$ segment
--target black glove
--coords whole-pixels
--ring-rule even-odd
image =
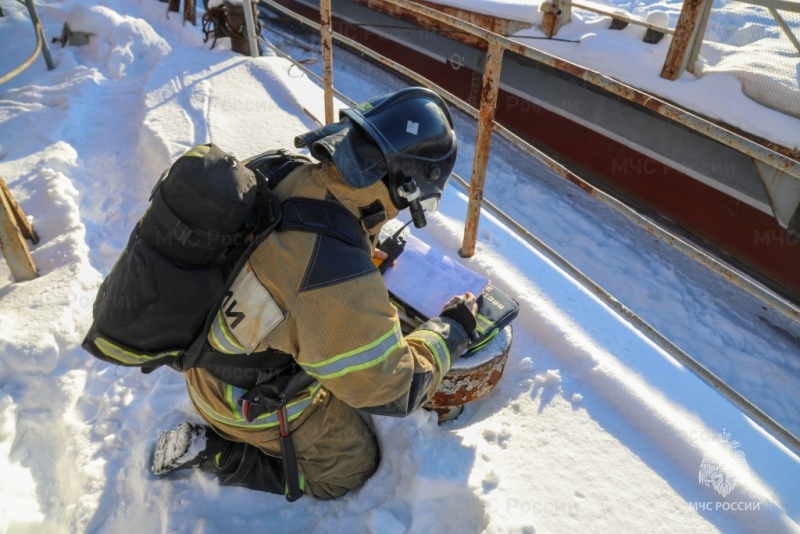
[[[477,326],[476,319],[474,315],[466,304],[465,299],[461,298],[455,303],[445,308],[440,314],[441,317],[446,317],[455,321],[463,327],[469,337],[471,336]]]

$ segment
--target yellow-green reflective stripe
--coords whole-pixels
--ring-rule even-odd
[[[228,328],[227,323],[223,320],[221,310],[218,313],[219,322],[219,326],[225,339],[229,343],[242,353],[246,352],[245,350]]]
[[[94,342],[100,351],[107,356],[124,363],[133,364],[143,364],[158,358],[167,357],[165,356],[175,357],[179,355],[181,351],[172,351],[161,353],[154,355],[137,354],[124,349],[113,343],[101,337],[97,337]]]
[[[210,152],[210,145],[197,145],[186,152],[183,156],[188,157],[203,157]]]
[[[484,347],[485,346],[496,337],[500,330],[499,329],[495,329],[484,339],[479,343],[472,345],[469,349],[470,352],[474,352]]]
[[[475,316],[478,323],[477,328],[481,333],[487,330],[494,325],[493,321],[484,316],[480,314],[476,314]]]
[[[251,422],[241,419],[237,419],[228,415],[218,413],[205,402],[190,385],[189,390],[190,395],[200,410],[210,418],[223,424],[238,427],[257,429],[265,429],[278,426],[278,417],[276,412],[271,412],[263,414]],[[289,422],[296,420],[313,401],[317,393],[321,387],[321,384],[317,383],[305,388],[309,395],[297,401],[287,403],[287,413]]]
[[[246,352],[244,349],[229,332],[223,318],[220,310],[213,321],[210,333],[211,340],[210,341],[215,348],[221,352],[229,354],[243,354]]]
[[[231,385],[226,385],[226,400],[230,409],[233,418],[239,421],[245,420],[236,401],[244,394],[244,390],[235,387]]]
[[[399,346],[402,339],[399,324],[373,342],[348,352],[340,354],[321,362],[311,363],[301,362],[301,366],[308,374],[317,378],[323,378],[327,379],[340,377],[355,371],[363,370],[377,365],[386,360],[391,352]]]
[[[433,354],[439,364],[439,368],[442,373],[447,372],[450,368],[450,352],[443,338],[436,332],[425,330],[417,330],[410,334],[406,339],[416,339],[422,341],[429,349]],[[442,357],[444,354],[444,360]]]

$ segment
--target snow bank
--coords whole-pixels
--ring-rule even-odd
[[[751,99],[775,110],[791,116],[800,120],[800,77],[797,72],[798,57],[800,52],[791,45],[778,27],[770,27],[763,24],[747,23],[722,43],[707,41],[704,45],[694,71],[699,78],[712,73],[732,74],[741,84],[741,91]]]

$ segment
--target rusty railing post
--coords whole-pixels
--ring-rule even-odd
[[[184,25],[187,21],[194,26],[196,26],[196,0],[183,0],[183,19]]]
[[[548,0],[541,4],[540,9],[543,12],[542,21],[539,27],[548,38],[554,37],[560,28],[571,21],[571,2],[568,0]]]
[[[0,253],[5,258],[15,282],[31,280],[37,277],[36,268],[25,241],[25,235],[38,243],[38,238],[28,223],[19,207],[14,200],[0,177],[0,228]],[[18,220],[25,220],[25,225],[18,225]]]
[[[500,75],[504,50],[503,45],[496,40],[489,40],[486,61],[482,84],[480,110],[470,186],[465,228],[462,247],[459,253],[463,257],[470,257],[474,254],[486,173],[492,137],[493,127],[500,82]]]
[[[320,19],[321,45],[323,65],[323,79],[325,111],[325,124],[334,123],[333,89],[332,26],[331,0],[320,0]]]
[[[699,54],[713,0],[684,0],[681,14],[675,29],[667,56],[663,67],[660,76],[669,80],[676,80],[686,70],[693,72],[695,63]]]

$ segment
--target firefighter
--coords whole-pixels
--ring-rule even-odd
[[[154,453],[153,470],[157,475],[195,466],[218,474],[222,485],[235,485],[285,495],[298,492],[322,499],[334,499],[364,484],[379,466],[379,448],[365,413],[402,417],[421,407],[431,397],[455,358],[462,354],[475,327],[475,295],[454,296],[438,317],[432,318],[407,335],[402,334],[398,316],[373,260],[381,226],[409,208],[417,225],[424,225],[424,211],[434,212],[456,161],[457,144],[449,109],[436,93],[416,86],[373,98],[340,114],[340,121],[295,138],[297,148],[307,148],[320,163],[307,163],[293,170],[273,189],[281,200],[296,196],[340,205],[342,217],[333,219],[331,232],[278,231],[257,247],[238,276],[209,334],[208,345],[223,354],[247,354],[269,350],[285,358],[288,363],[265,369],[218,366],[191,369],[185,374],[190,400],[208,426],[185,422],[160,436]],[[286,450],[289,433],[291,449]]]

